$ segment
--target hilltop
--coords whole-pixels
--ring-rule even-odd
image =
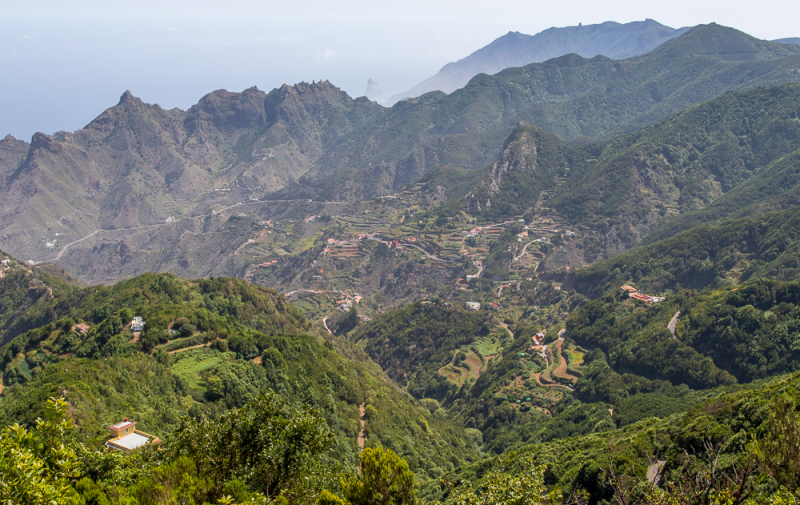
[[[535,127],[520,122],[506,141],[502,154],[487,170],[483,178],[466,196],[436,211],[442,213],[464,212],[485,219],[500,219],[524,215],[527,222],[556,217],[581,233],[559,243],[560,249],[546,265],[551,270],[566,265],[584,264],[611,257],[643,242],[650,243],[702,224],[791,207],[797,203],[797,119],[800,112],[800,88],[795,83],[738,93],[729,93],[690,108],[655,124],[609,140],[574,147]]]
[[[613,60],[602,55],[587,59],[573,54],[504,71],[492,76],[478,75],[464,87],[448,95],[432,92],[397,104],[336,143],[300,182],[279,193],[281,198],[310,197],[337,201],[381,196],[398,191],[418,178],[431,167],[442,164],[469,169],[485,167],[496,159],[506,138],[520,121],[537,126],[572,144],[581,144],[635,130],[729,91],[740,91],[779,83],[800,81],[800,47],[759,40],[733,29],[711,24],[697,27],[645,54],[626,60]]]
[[[622,24],[610,21],[600,24],[559,28],[553,27],[532,36],[516,32],[510,32],[464,58],[446,65],[436,74],[410,89],[392,96],[386,103],[390,106],[401,100],[417,97],[432,91],[452,92],[464,86],[475,76],[481,73],[491,75],[510,67],[518,67],[547,60],[572,53],[588,58],[601,55],[614,59],[624,59],[651,51],[660,44],[685,32],[689,28],[673,29],[650,19],[646,20]]]

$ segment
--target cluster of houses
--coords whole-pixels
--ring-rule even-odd
[[[629,285],[625,285],[620,287],[620,289],[628,293],[629,298],[638,300],[642,301],[646,303],[657,303],[663,301],[666,297],[653,296],[641,293],[635,288]]]
[[[402,252],[403,248],[402,244],[400,244],[398,240],[391,240],[387,241],[381,241],[390,248],[395,250],[398,252]]]
[[[475,311],[480,310],[481,306],[480,302],[465,302],[466,310]],[[498,310],[501,308],[500,304],[497,302],[490,302],[489,304],[493,309]]]
[[[263,268],[269,268],[277,264],[279,260],[275,259],[277,260],[266,261],[262,263],[258,264],[258,267]]]
[[[348,299],[344,299],[336,301],[337,309],[343,312],[351,309],[354,303],[357,304],[361,301],[362,298],[361,295],[355,294],[352,299],[353,300]]]
[[[476,226],[472,229],[468,231],[463,231],[462,233],[466,238],[475,237],[481,233],[484,229]]]
[[[531,353],[539,354],[546,358],[544,350],[543,343],[545,336],[545,334],[541,332],[535,334],[532,338],[533,343],[530,348]]]

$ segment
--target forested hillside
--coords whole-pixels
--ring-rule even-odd
[[[800,312],[796,309],[800,303],[800,284],[796,282],[787,283],[771,280],[760,280],[714,291],[682,291],[670,296],[666,300],[649,306],[628,296],[625,290],[613,291],[579,309],[566,320],[567,335],[578,344],[603,351],[612,368],[619,372],[633,373],[655,380],[664,380],[700,389],[738,382],[747,382],[797,370],[800,365]],[[668,328],[675,317],[674,329]]]
[[[572,54],[543,62],[505,70],[493,76],[478,75],[466,86],[447,96],[434,91],[416,99],[398,102],[382,116],[366,123],[331,148],[302,182],[316,190],[319,197],[334,200],[370,197],[395,191],[415,180],[431,166],[445,164],[468,168],[478,168],[491,164],[514,125],[521,121],[543,128],[566,141],[583,142],[627,132],[662,119],[687,107],[718,96],[728,91],[738,91],[785,82],[798,82],[800,75],[793,71],[800,61],[799,46],[760,41],[734,29],[712,24],[697,27],[644,55],[624,60],[614,60],[599,56],[588,59]]]
[[[462,468],[446,476],[443,483],[432,482],[423,487],[420,494],[428,500],[459,496],[459,486],[473,485],[495,500],[508,499],[512,489],[528,497],[528,503],[547,503],[544,496],[549,489],[554,489],[556,502],[580,499],[591,504],[614,500],[624,503],[695,503],[697,493],[714,496],[739,496],[752,498],[756,502],[771,500],[793,503],[797,498],[797,468],[793,461],[800,443],[800,421],[796,409],[800,387],[800,377],[794,374],[763,383],[751,390],[721,395],[700,403],[687,412],[660,420],[647,419],[618,430],[579,436],[525,446],[514,452]]]
[[[69,402],[72,419],[81,438],[96,444],[108,437],[105,427],[126,417],[136,418],[153,435],[168,437],[183,415],[216,417],[228,409],[239,408],[256,399],[261,391],[272,390],[295,406],[299,401],[318,408],[334,438],[338,462],[354,466],[358,453],[359,407],[366,408],[368,421],[364,435],[367,446],[378,445],[392,448],[408,460],[412,468],[421,478],[434,477],[477,455],[477,447],[449,420],[437,418],[395,388],[369,360],[347,359],[336,350],[337,339],[324,339],[300,311],[275,292],[232,279],[221,278],[190,282],[168,275],[149,274],[109,287],[79,288],[67,296],[50,301],[49,322],[15,337],[1,348],[4,390],[0,405],[0,424],[31,423],[42,412],[47,397],[62,396]],[[133,332],[129,322],[137,315],[146,321],[142,332]]]
[[[800,225],[800,207],[795,206],[783,211],[760,214],[745,218],[731,220],[717,225],[705,225],[652,244],[642,246],[578,271],[569,278],[568,284],[587,296],[595,297],[625,284],[633,284],[644,292],[669,293],[685,289],[715,288],[752,279],[796,280],[800,275],[800,252],[797,248],[796,239]]]
[[[384,108],[364,98],[353,99],[327,81],[236,93],[215,90],[186,111],[149,105],[126,92],[117,104],[75,133],[35,134],[30,145],[7,136],[0,144],[0,245],[24,256],[0,255],[0,502],[31,505],[194,504],[440,505],[781,504],[800,501],[800,240],[800,46],[764,41],[712,23],[688,30],[646,54],[621,60],[572,54],[474,79],[450,95],[434,92]],[[137,423],[148,446],[123,453],[105,450],[111,427],[124,419]]]

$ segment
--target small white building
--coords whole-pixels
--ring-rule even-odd
[[[145,323],[142,317],[138,316],[135,316],[131,322],[131,327],[133,332],[142,332],[144,329]]]
[[[480,303],[478,302],[466,302],[466,309],[469,310],[473,311],[481,309],[480,308]]]
[[[106,448],[127,452],[152,443],[159,443],[161,439],[135,429],[137,423],[126,418],[124,421],[109,426],[112,438],[106,442]]]

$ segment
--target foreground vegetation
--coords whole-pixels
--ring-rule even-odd
[[[72,438],[68,403],[63,399],[49,399],[45,417],[30,428],[14,424],[0,432],[0,501],[27,504],[252,503],[385,504],[438,503],[479,504],[602,503],[723,503],[728,504],[793,503],[800,498],[800,415],[797,410],[800,375],[777,379],[754,390],[719,396],[668,420],[649,419],[606,434],[584,435],[532,446],[462,468],[438,481],[430,481],[420,489],[406,462],[386,448],[367,449],[359,455],[360,471],[337,466],[332,434],[322,418],[308,406],[293,408],[274,394],[263,395],[241,408],[228,411],[215,419],[185,417],[164,443],[127,454],[93,449]]]

